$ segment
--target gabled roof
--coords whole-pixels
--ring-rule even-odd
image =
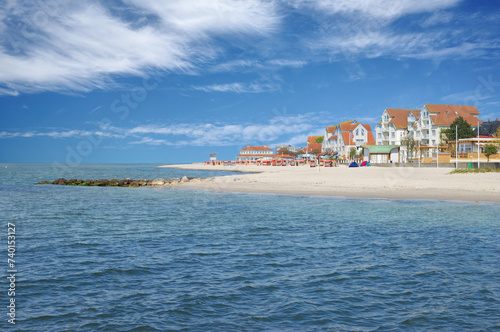
[[[351,131],[355,129],[359,124],[360,123],[353,120],[349,120],[351,121],[346,121],[342,122],[339,124],[341,131]]]
[[[372,130],[370,125],[368,124],[362,124],[362,125],[367,131],[371,132]]]
[[[406,129],[408,126],[408,117],[412,112],[415,116],[415,112],[420,112],[419,110],[409,109],[394,109],[390,108],[392,109],[386,109],[386,110],[390,117],[390,119],[389,123],[393,123],[396,128],[401,129]]]
[[[339,138],[338,137],[338,135],[333,135],[335,136],[332,136],[328,139],[331,140]]]
[[[461,116],[467,122],[471,125],[476,125],[483,122],[476,117],[480,114],[475,106],[457,105],[424,104],[424,106],[428,109],[429,113],[435,113],[436,117],[433,121],[435,125],[448,126],[452,124],[454,120]]]
[[[342,132],[342,136],[344,143],[344,145],[356,145],[351,143],[355,142],[353,138],[350,138],[350,132]],[[349,144],[350,143],[352,144]]]
[[[375,145],[376,143],[375,139],[374,138],[373,134],[370,130],[370,132],[368,132],[367,139],[367,145]]]
[[[321,137],[325,137],[323,136],[308,136],[307,140],[307,144],[311,144],[316,143],[316,139],[320,138]]]
[[[266,146],[248,146],[242,149],[240,150],[242,151],[273,151],[272,149]]]
[[[487,122],[483,122],[480,126],[479,131],[480,135],[493,136],[496,132],[500,126],[500,122],[497,117],[497,119],[493,121],[489,120]],[[477,126],[473,126],[473,131],[474,129],[477,133]]]
[[[334,133],[336,130],[338,126],[339,125],[335,125],[333,126],[328,126],[326,127],[326,131],[329,133]]]
[[[320,143],[311,143],[309,144],[308,145],[307,150],[310,152],[318,149],[320,152],[322,148],[322,144]]]

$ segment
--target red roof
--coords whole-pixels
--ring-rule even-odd
[[[344,141],[344,145],[353,145],[354,139],[352,138],[350,138],[350,132],[342,132],[342,137]],[[350,143],[352,144],[349,144]]]
[[[259,157],[261,156],[270,157],[273,155],[269,154],[238,154],[237,157]]]
[[[341,122],[339,125],[342,131],[351,131],[355,129],[355,127],[359,125],[359,122],[355,122],[354,120],[350,120],[350,121]]]
[[[316,143],[316,139],[321,138],[319,137],[324,137],[322,136],[308,136],[307,141],[308,146],[309,144],[313,144]]]
[[[312,144],[308,144],[307,150],[310,152],[314,152],[312,151],[317,150],[321,151],[322,145],[321,143],[310,143]]]
[[[362,124],[362,125],[367,131],[371,132],[372,130],[370,125],[368,124]]]
[[[433,120],[434,124],[442,126],[448,126],[452,124],[454,120],[461,116],[467,122],[471,125],[476,125],[483,122],[476,117],[480,114],[475,106],[457,105],[450,105],[428,104],[424,104],[430,113],[438,113],[433,117],[431,114],[431,119]]]
[[[273,151],[272,149],[266,146],[248,146],[242,149],[240,150],[242,151]]]
[[[375,140],[372,132],[371,131],[366,134],[368,134],[367,136],[368,140],[367,138],[367,144],[365,145],[376,145],[376,141]]]
[[[390,117],[391,118],[389,122],[394,124],[395,127],[401,129],[406,129],[408,126],[408,121],[407,119],[411,111],[415,116],[415,112],[420,112],[419,110],[409,109],[386,109],[386,110]]]
[[[336,125],[332,126],[328,126],[326,127],[326,131],[329,133],[334,133],[336,130],[338,126]]]
[[[329,140],[336,139],[339,137],[336,135],[332,136],[329,138]]]

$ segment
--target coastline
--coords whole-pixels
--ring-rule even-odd
[[[500,203],[500,173],[462,174],[448,174],[453,169],[449,168],[372,167],[352,168],[345,166],[327,168],[263,166],[206,166],[200,164],[168,165],[158,167],[192,170],[230,171],[248,173],[227,176],[213,177],[209,181],[191,182],[185,183],[178,188],[211,190],[229,192],[260,193],[330,196],[357,198],[413,199],[422,199],[485,202],[493,202]]]

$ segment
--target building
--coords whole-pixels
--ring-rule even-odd
[[[246,145],[248,146],[239,151],[241,152],[236,157],[237,162],[238,161],[242,161],[263,160],[271,160],[274,154],[274,151],[270,148],[264,145],[265,146],[250,146]]]
[[[375,145],[376,143],[372,131],[371,126],[367,124],[362,124],[354,120],[346,121],[334,126],[326,126],[324,139],[322,145],[322,151],[326,153],[340,153],[338,154],[348,156],[351,149],[354,148],[358,150],[360,149],[362,145]]]
[[[413,138],[420,143],[423,155],[426,156],[436,152],[441,141],[441,129],[449,129],[450,125],[459,117],[461,117],[472,126],[482,123],[478,118],[479,112],[475,106],[453,105],[425,104],[421,110],[419,116],[414,116],[411,111],[408,118],[408,136]]]
[[[307,141],[307,146],[303,149],[299,151],[298,152],[298,153],[301,158],[310,159],[316,159],[318,155],[322,152],[322,143],[318,143],[315,141],[319,138],[323,138],[323,136],[308,136]]]
[[[401,139],[407,137],[408,131],[408,120],[412,118],[412,124],[420,117],[420,110],[416,109],[396,109],[390,108],[384,110],[381,119],[375,127],[375,135],[376,145],[401,145]],[[410,118],[410,113],[413,117]]]
[[[400,145],[363,145],[363,159],[373,164],[378,163],[393,163],[400,162]]]
[[[500,122],[498,118],[495,119],[497,120],[492,121],[489,118],[487,122],[485,122],[481,123],[479,127],[479,135],[482,136],[495,136],[495,135],[500,127]],[[477,126],[473,126],[473,130],[475,131],[477,136]]]
[[[484,153],[484,147],[490,144],[495,145],[500,148],[500,143],[499,139],[491,136],[481,136],[461,139],[458,140],[458,154],[467,154],[471,153],[473,154],[478,152],[478,144],[480,148],[480,153]]]
[[[285,144],[280,144],[282,145],[276,145],[276,151],[278,152],[283,149],[288,150],[288,151],[296,153],[300,151],[303,148],[299,147]]]

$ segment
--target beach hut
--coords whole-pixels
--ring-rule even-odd
[[[310,167],[316,167],[316,161],[315,160],[311,160],[310,163]]]
[[[333,161],[331,160],[325,160],[324,163],[324,167],[332,167],[333,165]]]
[[[349,164],[349,167],[359,167],[359,166],[354,160],[353,162]]]
[[[297,162],[297,165],[300,166],[305,166],[305,161],[303,159],[299,159]]]

